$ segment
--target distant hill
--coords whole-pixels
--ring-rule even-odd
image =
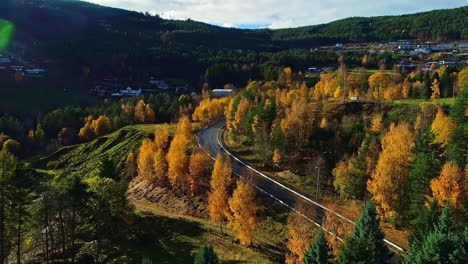
[[[303,59],[298,64],[296,55],[274,54],[289,49],[306,49],[327,44],[370,41],[384,41],[402,39],[446,40],[468,39],[468,6],[455,9],[433,11],[409,15],[362,18],[349,18],[321,25],[279,30],[246,30],[220,27],[190,20],[168,20],[142,13],[107,7],[76,0],[1,0],[0,5],[0,18],[11,21],[16,27],[16,33],[8,52],[29,61],[52,61],[59,72],[73,73],[69,79],[82,72],[83,67],[90,67],[92,76],[115,75],[124,76],[128,79],[137,80],[144,80],[153,75],[169,78],[182,78],[198,85],[209,74],[206,70],[214,64],[227,64],[219,68],[223,71],[232,66],[232,79],[243,81],[266,75],[275,76],[278,67],[288,65],[302,67],[313,61]],[[314,64],[325,63],[323,58]],[[250,69],[248,74],[242,73],[246,68]],[[309,55],[302,53],[301,58]]]

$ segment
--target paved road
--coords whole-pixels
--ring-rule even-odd
[[[198,136],[198,144],[206,150],[213,159],[219,152],[225,157],[230,156],[232,161],[232,169],[234,174],[240,177],[243,177],[247,175],[253,180],[253,185],[261,192],[267,195],[292,210],[296,201],[300,200],[304,201],[306,205],[310,206],[312,211],[316,211],[315,215],[319,217],[312,218],[299,212],[306,218],[318,226],[320,226],[325,211],[328,211],[343,219],[343,220],[354,224],[354,222],[320,204],[290,187],[278,182],[245,163],[227,151],[229,151],[223,144],[220,134],[221,136],[224,131],[225,121],[218,121],[200,132]],[[384,240],[387,244],[398,251],[403,251],[403,249],[390,241]]]

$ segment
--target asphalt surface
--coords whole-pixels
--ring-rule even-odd
[[[282,204],[293,211],[295,203],[300,200],[304,202],[303,205],[309,207],[306,211],[312,213],[312,215],[305,215],[308,213],[298,212],[304,217],[318,226],[321,225],[325,210],[329,211],[344,220],[353,224],[354,222],[339,214],[334,212],[303,194],[284,184],[270,178],[233,155],[226,151],[230,151],[224,146],[222,141],[225,125],[225,121],[218,121],[200,132],[198,135],[198,144],[214,159],[219,153],[225,157],[231,157],[233,174],[239,177],[248,177],[252,184],[261,192]],[[384,240],[388,245],[394,248],[398,251],[403,251],[403,249],[390,241]]]

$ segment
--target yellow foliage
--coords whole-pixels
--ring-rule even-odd
[[[80,129],[78,135],[80,139],[85,140],[90,140],[95,137],[94,130],[94,129],[92,125],[93,117],[91,116],[89,116],[85,118],[85,122],[84,126]]]
[[[109,133],[112,132],[112,125],[110,120],[107,116],[103,115],[105,116],[100,116],[97,120],[93,121],[93,123],[92,127],[94,128],[94,132],[96,136],[101,136]]]
[[[290,252],[286,256],[285,264],[302,264],[302,260],[304,256],[305,251],[309,246],[315,232],[314,226],[310,221],[303,217],[303,215],[308,215],[306,216],[314,220],[314,213],[309,210],[306,205],[302,203],[298,203],[293,211],[289,214],[287,222],[287,240],[286,246]]]
[[[393,123],[390,127],[390,131],[382,138],[382,149],[374,172],[368,182],[368,190],[372,195],[372,199],[375,203],[378,210],[384,217],[389,218],[398,215],[397,208],[399,208],[407,180],[410,166],[413,160],[412,148],[414,143],[414,136],[408,123],[403,122],[395,126]]]
[[[403,95],[402,88],[400,85],[395,84],[388,87],[384,92],[384,99],[387,100],[393,100],[400,99],[402,96]]]
[[[432,180],[430,186],[433,196],[438,202],[440,206],[444,206],[446,201],[449,200],[452,207],[458,207],[464,204],[466,200],[468,193],[468,182],[467,178],[462,169],[457,166],[453,161],[448,161],[443,167],[440,176]]]
[[[320,128],[324,128],[323,129],[327,128],[328,124],[327,118],[325,117],[323,117],[320,124]]]
[[[155,134],[155,142],[158,147],[164,149],[166,149],[167,146],[169,141],[169,131],[167,127],[165,127],[161,129],[157,129],[154,134]]]
[[[190,142],[192,137],[192,129],[190,121],[188,117],[188,116],[183,115],[185,116],[181,116],[177,125],[176,134],[179,135],[183,135],[188,142]]]
[[[466,88],[468,88],[468,67],[466,67],[458,73],[458,79],[457,83],[459,91],[463,91]]]
[[[193,113],[192,118],[195,121],[206,122],[217,119],[222,118],[226,108],[230,102],[230,98],[224,97],[225,98],[213,99],[203,99]]]
[[[450,139],[452,134],[456,128],[456,124],[452,119],[451,117],[445,115],[443,111],[439,110],[432,124],[431,129],[431,130],[435,136],[434,140],[434,144],[435,143],[441,144],[442,147],[446,147]]]
[[[167,153],[166,158],[168,165],[168,177],[170,182],[173,187],[179,187],[185,190],[187,186],[186,175],[186,162],[187,164],[186,155],[186,151],[189,143],[184,134],[177,133],[174,137],[170,145],[169,149]]]
[[[296,144],[296,149],[298,149],[307,144],[307,143],[312,131],[313,118],[311,108],[309,104],[305,101],[300,99],[295,99],[292,103],[290,108],[286,110],[286,116],[281,122],[281,127],[284,133],[290,137],[294,138]]]
[[[208,155],[204,153],[200,152],[196,152],[191,155],[189,165],[189,187],[191,196],[196,196],[205,186],[207,182],[206,176],[209,168],[210,159]]]
[[[382,132],[384,128],[383,122],[383,118],[381,114],[378,114],[374,116],[371,121],[371,129],[369,129],[373,132]]]
[[[389,75],[381,72],[379,72],[370,76],[368,80],[371,90],[372,88],[374,98],[378,100],[382,99],[383,92],[387,87],[390,83],[391,79]]]
[[[281,162],[281,154],[278,149],[275,149],[273,155],[272,160],[275,166],[279,167],[279,166]]]
[[[134,111],[134,118],[135,122],[140,123],[154,123],[155,119],[155,115],[154,112],[151,107],[142,100],[140,100],[137,104]]]
[[[402,92],[403,98],[408,98],[410,93],[411,85],[411,84],[408,78],[405,78],[405,79],[402,84]]]
[[[240,133],[242,133],[243,129],[241,125],[243,121],[243,119],[247,113],[248,110],[250,106],[250,103],[248,99],[244,97],[240,100],[240,101],[236,112],[234,121],[232,123],[233,128],[234,128]]]
[[[140,148],[137,160],[138,176],[143,178],[149,181],[153,180],[154,167],[153,166],[154,161],[153,157],[156,150],[156,145],[155,147],[154,142],[149,139],[144,139]]]
[[[292,70],[290,67],[285,67],[287,68],[284,68],[283,72],[286,86],[289,88],[292,86],[293,79],[293,75]]]
[[[435,79],[431,87],[431,88],[433,92],[431,96],[431,99],[436,99],[440,98],[440,90],[439,81],[436,79]]]
[[[231,182],[231,175],[232,171],[225,162],[221,155],[219,153],[215,161],[210,183],[211,189],[208,199],[208,213],[212,222],[219,222],[225,219],[229,215],[228,206],[228,188]]]
[[[255,192],[253,188],[250,184],[240,180],[237,183],[237,187],[234,191],[232,196],[228,201],[231,214],[229,214],[229,221],[228,226],[237,232],[236,235],[236,239],[238,239],[241,245],[252,245],[252,236],[253,231],[257,228],[259,224],[259,220],[257,214],[260,209],[256,202],[255,197]]]
[[[154,154],[153,161],[154,177],[154,181],[157,182],[162,183],[166,182],[167,174],[167,167],[168,167],[166,159],[166,155],[163,149],[159,147],[157,147],[157,149]]]
[[[334,98],[339,98],[343,96],[343,92],[340,86],[338,86],[333,94]]]

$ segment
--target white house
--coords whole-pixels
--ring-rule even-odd
[[[235,91],[232,89],[213,89],[212,92],[211,91],[213,97],[225,97],[230,96],[235,94]]]

